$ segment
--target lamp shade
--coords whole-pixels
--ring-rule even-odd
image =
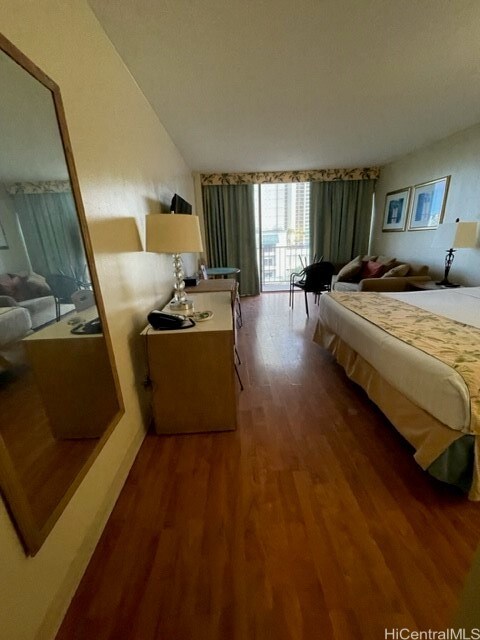
[[[478,222],[460,222],[456,224],[457,229],[455,234],[453,248],[473,248],[477,246],[478,236]]]
[[[148,252],[177,254],[202,252],[203,248],[198,217],[193,215],[175,214],[153,214],[146,217],[146,251]]]
[[[436,230],[432,245],[435,247],[441,247],[445,249],[454,248],[472,248],[477,246],[478,236],[478,228],[479,224],[476,222],[457,222],[455,223],[446,223],[440,224]]]

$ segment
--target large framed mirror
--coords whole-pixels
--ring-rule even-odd
[[[123,408],[110,339],[93,259],[59,88],[11,43],[0,34],[0,141],[0,489],[28,554],[37,552],[120,418]]]

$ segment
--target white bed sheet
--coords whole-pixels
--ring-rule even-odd
[[[480,287],[464,287],[460,288],[425,291],[420,291],[389,293],[383,294],[409,303],[431,312],[475,327],[480,328]]]
[[[323,295],[320,300],[319,321],[349,345],[377,370],[380,375],[415,404],[427,411],[441,422],[451,428],[470,434],[470,411],[469,392],[463,379],[455,370],[433,357],[401,341],[339,304],[330,295]],[[401,300],[443,316],[480,328],[480,287],[447,290],[392,293],[381,294]]]

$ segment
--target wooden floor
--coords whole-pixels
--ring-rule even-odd
[[[0,395],[1,399],[0,426],[0,435],[6,447],[20,486],[23,491],[31,509],[33,517],[39,528],[43,527],[86,462],[97,445],[97,439],[60,440],[54,438],[41,396],[32,371],[27,366],[0,372]]]
[[[239,402],[239,430],[231,433],[169,437],[149,436],[145,441],[59,633],[57,640],[275,640],[384,639],[384,628],[445,629],[449,623],[480,535],[480,506],[429,477],[414,462],[411,449],[358,387],[349,381],[327,353],[311,341],[317,307],[308,321],[299,296],[293,313],[288,309],[288,293],[272,293],[241,301],[245,326],[239,331],[240,370],[245,387]]]

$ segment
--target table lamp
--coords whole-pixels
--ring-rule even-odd
[[[183,263],[180,253],[197,253],[203,251],[202,241],[198,217],[193,215],[179,214],[156,214],[146,216],[146,251],[158,253],[169,253],[173,254],[174,273],[175,277],[174,290],[174,296],[170,304],[171,309],[177,311],[185,311],[193,308],[193,301],[186,298],[185,289]]]
[[[439,247],[451,246],[446,252],[444,277],[442,281],[435,283],[448,287],[453,287],[460,286],[449,282],[448,277],[453,262],[456,249],[465,248],[473,248],[477,246],[478,238],[478,228],[479,224],[476,222],[460,222],[458,218],[455,223],[444,223],[439,225],[435,233],[435,237],[432,246]]]

